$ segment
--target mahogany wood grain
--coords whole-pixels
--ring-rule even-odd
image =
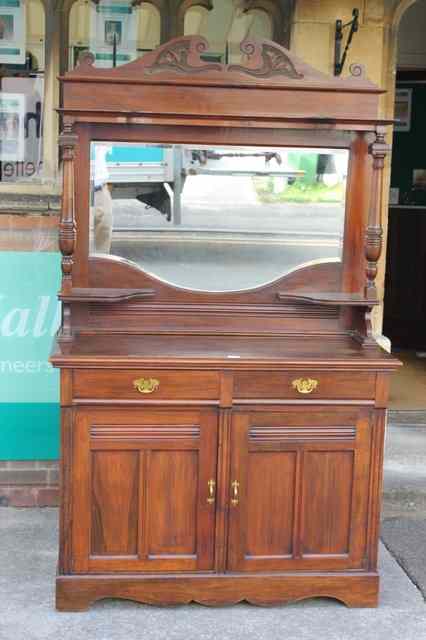
[[[368,567],[369,570],[377,570],[378,554],[378,541],[380,530],[380,515],[382,500],[383,468],[384,443],[386,420],[386,411],[380,410],[375,413],[375,420],[373,436],[370,444],[372,466],[370,476],[368,519],[368,527],[366,533],[367,537]]]
[[[277,90],[274,98],[267,103],[263,102],[263,115],[259,113],[265,94],[264,90],[253,88],[240,90],[221,88],[220,92],[211,87],[202,88],[191,86],[180,87],[160,86],[151,86],[149,92],[142,86],[134,86],[131,93],[119,93],[113,84],[98,83],[95,78],[88,93],[88,83],[73,83],[65,84],[64,97],[67,107],[67,113],[71,114],[83,104],[86,111],[101,113],[110,112],[117,115],[127,112],[133,117],[139,114],[155,118],[156,114],[175,116],[213,117],[248,119],[274,119],[281,120],[290,119],[294,127],[303,127],[306,121],[311,119],[317,124],[328,124],[333,121],[344,124],[348,121],[360,122],[366,126],[376,119],[377,95],[358,95],[359,111],[354,101],[354,96],[350,94],[341,94],[325,93],[319,98],[320,104],[312,100],[312,92],[305,91],[295,92],[288,89]],[[322,118],[318,115],[319,108],[327,111],[327,115]],[[100,95],[108,106],[107,110],[101,106]],[[360,113],[369,113],[361,117]],[[143,110],[138,106],[143,104]]]
[[[387,408],[389,399],[389,395],[390,377],[389,373],[377,373],[376,392],[376,408],[385,409]]]
[[[371,399],[375,397],[375,374],[350,372],[344,373],[331,373],[324,371],[312,369],[307,369],[292,373],[284,372],[280,373],[270,372],[260,372],[255,376],[248,372],[237,372],[234,377],[234,395],[236,399],[260,399],[264,398],[273,399],[303,399],[315,401],[317,399],[337,399],[341,398],[359,400]],[[300,379],[314,379],[317,383],[317,387],[311,392],[307,394],[300,393],[293,385],[294,381]],[[356,388],[353,383],[355,375],[357,381]]]
[[[293,553],[294,503],[296,480],[296,473],[297,451],[252,451],[253,455],[249,455],[247,473],[247,488],[243,495],[247,501],[247,519],[245,527],[246,535],[246,559],[250,561],[259,557],[272,557],[276,560],[280,557],[291,557]]]
[[[281,604],[316,597],[327,597],[339,600],[349,607],[377,607],[379,578],[376,572],[361,573],[351,572],[338,574],[312,573],[287,573],[275,575],[224,575],[214,576],[209,575],[185,576],[180,575],[148,576],[135,575],[61,576],[57,578],[56,608],[61,611],[85,611],[93,602],[106,598],[120,598],[153,605],[165,605],[187,604],[193,601],[206,605],[214,606],[235,604],[244,600],[257,605],[268,605]]]
[[[152,409],[146,411],[124,410],[86,409],[78,412],[76,424],[81,436],[83,431],[88,441],[90,457],[84,478],[73,503],[76,537],[81,565],[91,572],[114,571],[188,571],[212,569],[214,560],[215,502],[209,504],[209,480],[216,480],[217,448],[217,417],[213,410],[188,411]],[[80,438],[74,441],[74,453],[77,465],[87,454],[87,445],[80,449]],[[90,547],[83,533],[87,529],[92,532]]]
[[[72,370],[68,369],[61,369],[60,374],[60,403],[61,407],[71,406],[73,397],[72,376]]]
[[[131,336],[124,334],[117,336],[81,334],[71,344],[56,344],[50,361],[56,366],[87,370],[96,369],[104,370],[114,368],[155,370],[160,369],[192,369],[201,370],[252,369],[268,371],[283,369],[296,370],[323,369],[329,372],[342,370],[371,372],[376,370],[389,371],[397,369],[400,365],[399,361],[378,347],[374,349],[365,349],[350,336],[288,336],[277,337],[261,336],[187,335],[147,335]]]
[[[132,299],[143,298],[151,298],[155,296],[155,291],[152,289],[138,289],[90,288],[89,287],[83,288],[74,287],[66,294],[59,294],[58,297],[62,302],[89,302],[93,303],[100,302],[120,302]]]
[[[306,283],[311,282],[320,291],[337,291],[341,275],[341,264],[336,261],[320,263],[299,268],[269,284],[242,292],[201,292],[175,287],[145,272],[135,264],[130,264],[117,256],[85,256],[90,268],[90,285],[94,288],[105,288],[112,281],[120,288],[128,289],[128,287],[155,290],[155,303],[169,304],[174,303],[177,307],[178,303],[188,304],[209,305],[214,309],[220,305],[233,305],[227,308],[238,309],[238,305],[242,305],[247,309],[251,305],[274,305],[278,313],[283,305],[278,305],[277,294],[282,293],[297,293],[301,290],[306,292]]]
[[[368,206],[370,199],[370,188],[372,169],[372,162],[368,152],[368,142],[367,135],[363,132],[359,132],[354,138],[351,144],[351,149],[346,194],[345,241],[343,251],[342,291],[349,295],[358,293],[363,300],[365,296],[361,294],[364,283],[364,237]]]
[[[91,462],[92,471],[91,486],[92,495],[91,532],[91,555],[104,555],[108,556],[127,555],[137,555],[137,532],[138,524],[139,460],[138,451],[105,451],[99,450],[92,453]]]
[[[336,427],[336,415],[328,422],[326,413],[311,410],[303,426],[299,426],[301,415],[286,413],[235,413],[232,433],[231,466],[231,482],[239,481],[239,502],[230,506],[230,543],[229,566],[231,570],[241,571],[336,570],[362,568],[365,558],[369,467],[369,435],[371,427],[363,410],[358,411],[355,419],[346,412],[339,412],[340,424]]]
[[[197,531],[193,524],[197,522],[197,501],[199,489],[198,482],[199,473],[197,452],[193,450],[183,451],[160,451],[151,451],[147,471],[147,486],[148,500],[146,509],[149,514],[149,545],[147,551],[150,558],[173,554],[180,555],[195,556],[197,545]]]
[[[117,401],[124,399],[143,401],[152,399],[159,400],[166,399],[219,400],[220,392],[220,380],[218,372],[194,371],[187,372],[151,369],[127,370],[114,371],[82,369],[74,371],[74,398],[87,400],[94,399],[104,399],[113,398]],[[160,384],[150,393],[141,393],[135,386],[135,381],[142,378],[147,380],[154,379]]]
[[[74,127],[78,142],[75,149],[74,165],[76,168],[74,180],[74,201],[77,232],[77,241],[75,251],[75,257],[73,269],[73,287],[81,287],[86,288],[89,284],[89,273],[87,257],[89,253],[89,228],[90,204],[90,128],[77,125]]]
[[[317,451],[307,450],[304,456],[304,464],[305,468],[303,489],[304,501],[303,520],[304,526],[301,534],[303,546],[303,557],[314,556],[349,556],[349,538],[351,519],[351,497],[353,481],[354,463],[354,450]]]
[[[230,474],[231,430],[232,413],[231,409],[227,408],[221,410],[219,420],[218,447],[217,499],[216,512],[216,522],[215,567],[215,571],[220,574],[226,572],[228,548],[228,531],[229,519],[228,512],[229,508],[228,491]]]
[[[72,480],[73,458],[73,417],[71,408],[65,407],[61,407],[61,414],[60,448],[61,456],[59,474],[60,494],[59,517],[59,525],[60,529],[58,567],[59,573],[68,573],[72,573],[73,544],[71,524],[72,520]]]
[[[361,67],[357,69],[356,76],[349,79],[338,79],[327,76],[310,67],[287,50],[270,41],[247,41],[241,45],[250,63],[242,65],[203,64],[199,55],[209,47],[205,40],[195,36],[173,40],[120,69],[96,69],[88,56],[62,78],[66,109],[82,109],[100,112],[110,111],[149,114],[175,114],[204,116],[251,117],[291,117],[303,120],[311,118],[328,122],[334,118],[351,119],[360,121],[377,118],[378,94],[383,92],[363,77]],[[265,104],[264,97],[268,90],[278,96]],[[263,112],[258,109],[263,101]],[[164,64],[158,62],[163,55]]]
[[[380,304],[380,299],[368,300],[358,293],[352,294],[351,293],[315,292],[311,293],[307,291],[301,291],[297,293],[278,293],[278,299],[282,301],[293,301],[306,302],[312,304],[332,306],[338,306],[342,307],[351,306],[359,307],[374,306]]]
[[[223,65],[202,60],[207,44],[196,36],[175,40],[127,65],[111,69],[95,69],[90,55],[61,79],[63,92],[64,200],[61,213],[62,289],[62,323],[50,362],[61,369],[61,480],[60,549],[56,593],[58,610],[81,611],[100,598],[123,598],[156,605],[195,602],[216,606],[246,600],[255,604],[281,603],[312,597],[335,597],[349,606],[378,606],[377,556],[385,417],[390,373],[400,364],[375,343],[371,325],[371,307],[378,303],[374,282],[381,231],[376,197],[382,178],[384,121],[378,118],[380,89],[368,81],[359,67],[349,79],[331,78],[313,69],[273,41],[243,43],[244,65]],[[125,260],[111,256],[89,256],[90,179],[90,143],[95,140],[111,142],[347,149],[350,156],[342,260],[306,265],[266,285],[247,291],[209,293],[173,287]],[[291,384],[298,378],[318,379],[318,387],[309,394],[298,393]],[[160,381],[147,395],[136,390],[133,382],[141,377]]]

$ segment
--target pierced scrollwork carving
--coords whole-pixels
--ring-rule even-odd
[[[282,77],[292,79],[300,79],[304,77],[303,73],[298,72],[290,57],[283,48],[271,42],[257,42],[253,40],[246,40],[241,45],[241,50],[248,60],[246,65],[238,64],[224,65],[220,63],[203,61],[202,56],[208,49],[208,42],[202,37],[183,37],[161,47],[151,64],[145,69],[145,73],[152,74],[166,71],[181,73],[198,73],[215,71],[224,73],[231,72],[236,72],[249,75],[258,78]]]
[[[202,38],[193,39],[182,38],[173,42],[168,46],[161,48],[152,65],[146,69],[146,72],[152,74],[164,71],[170,71],[183,73],[187,73],[211,71],[223,71],[223,66],[219,63],[203,63],[201,56],[208,48],[207,42]]]
[[[259,78],[270,78],[276,76],[282,76],[291,79],[303,79],[303,74],[298,72],[288,55],[284,52],[282,48],[271,43],[258,43],[248,40],[241,44],[241,52],[247,56],[249,65],[253,60],[256,66],[248,66],[233,64],[228,67],[228,71],[234,71],[247,74]]]

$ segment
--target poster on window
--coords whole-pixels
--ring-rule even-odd
[[[2,162],[7,161],[20,161],[24,159],[25,137],[24,127],[25,125],[25,97],[21,94],[1,92],[0,95],[0,159]]]
[[[43,121],[42,123],[44,82],[41,76],[27,78],[13,77],[3,78],[2,83],[3,90],[0,94],[0,146],[1,182],[14,182],[34,180],[38,178],[42,170],[42,137]]]
[[[397,89],[395,95],[395,118],[396,122],[394,126],[394,130],[400,132],[409,132],[411,128],[412,98],[412,89]]]
[[[136,58],[137,24],[137,13],[131,5],[126,3],[111,0],[107,2],[100,2],[91,6],[91,50],[95,56],[95,66],[109,68],[127,63]]]
[[[22,0],[0,0],[0,64],[24,65],[26,53],[25,44],[26,31],[25,20],[25,2]]]

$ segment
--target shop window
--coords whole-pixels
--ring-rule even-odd
[[[266,10],[255,8],[250,8],[250,3],[242,1],[238,2],[230,2],[226,0],[215,0],[209,7],[205,6],[206,2],[200,0],[200,4],[194,3],[186,10],[184,18],[184,35],[200,35],[206,38],[210,45],[209,53],[205,57],[212,61],[213,59],[227,63],[242,62],[242,55],[240,49],[240,43],[248,37],[273,39],[273,19]]]
[[[138,3],[119,0],[101,0],[97,4],[90,0],[78,0],[71,7],[69,23],[69,67],[72,68],[77,65],[78,57],[82,51],[90,50],[95,55],[95,66],[108,68],[127,63],[149,51],[153,50],[160,44],[161,24],[161,15],[157,7],[149,2]]]
[[[10,183],[40,181],[43,169],[42,152],[44,85],[44,48],[45,42],[44,19],[44,8],[41,0],[0,0],[0,183]]]
[[[206,7],[196,5],[196,6],[191,7],[185,12],[184,21],[184,35],[203,35],[207,33],[208,27],[208,20],[209,12]]]

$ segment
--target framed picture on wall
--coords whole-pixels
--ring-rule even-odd
[[[405,132],[409,132],[411,128],[412,100],[412,89],[396,89],[395,98],[395,120],[397,121],[394,127],[394,131]]]
[[[3,162],[7,161],[16,162],[24,160],[25,146],[25,95],[20,93],[10,93],[2,91],[0,98],[0,160]]]
[[[107,0],[103,2],[91,3],[90,40],[90,50],[95,56],[95,67],[111,68],[114,63],[118,65],[127,63],[136,58],[136,50],[138,17],[135,6],[121,0]]]
[[[426,191],[426,169],[414,169],[413,172],[413,176],[412,181],[413,185],[413,189],[421,190],[422,191]]]
[[[26,18],[25,3],[21,0],[0,0],[0,66],[4,64],[19,65],[25,64],[25,48]]]

